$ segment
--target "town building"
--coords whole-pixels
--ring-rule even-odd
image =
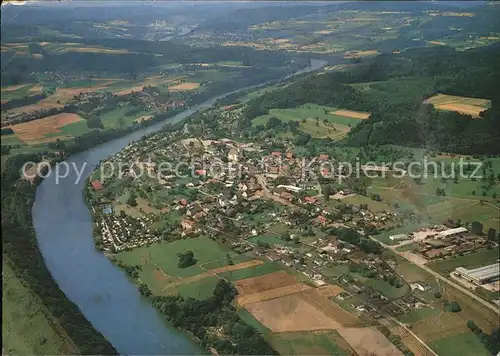
[[[493,264],[474,269],[469,270],[465,268],[461,267],[456,268],[454,272],[455,275],[468,281],[472,283],[480,285],[488,283],[493,282],[500,279],[500,263],[497,262]]]

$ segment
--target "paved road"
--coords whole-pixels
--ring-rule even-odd
[[[472,298],[487,308],[493,311],[498,314],[500,311],[499,307],[495,306],[491,304],[474,293],[470,291],[464,287],[452,281],[433,270],[421,263],[415,263],[418,262],[408,257],[408,252],[403,252],[397,251],[396,247],[384,244],[375,238],[370,236],[371,239],[379,243],[396,254],[417,265],[424,270],[438,279],[459,290]]]

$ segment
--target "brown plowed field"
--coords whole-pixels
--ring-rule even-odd
[[[397,349],[382,333],[375,328],[367,327],[365,328],[347,328],[338,330],[339,334],[346,340],[359,356],[403,356],[402,352]]]
[[[14,131],[17,137],[21,140],[29,143],[35,141],[39,142],[42,141],[55,141],[56,137],[43,137],[46,135],[60,132],[60,128],[68,124],[80,121],[82,118],[76,114],[72,113],[63,113],[54,115],[37,120],[10,126]]]
[[[273,332],[307,331],[312,330],[332,330],[341,328],[341,324],[326,315],[305,301],[297,294],[293,294],[278,298],[251,304],[246,307],[254,317]]]
[[[234,283],[238,291],[241,296],[251,294],[262,292],[267,290],[281,287],[293,284],[297,284],[297,279],[284,271],[277,271],[279,272],[270,273],[265,275],[243,279],[235,282]]]
[[[237,301],[240,306],[244,306],[250,304],[260,302],[285,296],[312,289],[312,287],[301,283],[296,283],[298,284],[294,284],[272,289],[267,290],[259,293],[249,294],[238,297]]]
[[[341,307],[337,304],[330,300],[322,296],[320,292],[316,289],[313,289],[297,294],[297,296],[318,310],[322,314],[335,320],[343,327],[354,327],[359,325],[358,319],[352,314],[348,312]]]

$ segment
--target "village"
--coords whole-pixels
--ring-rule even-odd
[[[414,310],[427,309],[436,287],[423,280],[408,282],[396,268],[395,247],[415,244],[412,255],[427,261],[494,247],[493,243],[472,233],[465,228],[434,226],[407,234],[396,234],[389,237],[396,245],[388,251],[373,237],[382,231],[388,231],[416,218],[392,211],[371,212],[366,204],[357,205],[342,203],[343,197],[356,195],[360,190],[342,169],[324,168],[326,163],[335,162],[335,158],[324,154],[313,157],[297,157],[292,148],[285,151],[270,151],[264,145],[225,138],[209,139],[190,136],[200,128],[190,123],[182,131],[157,134],[138,144],[130,145],[115,156],[104,162],[90,179],[87,198],[95,212],[96,246],[109,253],[117,253],[153,243],[206,236],[236,253],[263,259],[299,273],[317,287],[335,283],[342,286],[346,291],[337,297],[338,301],[367,318],[378,321],[382,314],[396,317]],[[322,183],[325,179],[340,180],[339,188],[322,193]],[[384,167],[362,166],[363,170],[384,171]],[[229,121],[235,120],[234,114],[225,113]]]

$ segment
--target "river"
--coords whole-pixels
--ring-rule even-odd
[[[114,265],[100,252],[95,249],[92,228],[92,218],[83,198],[84,178],[76,183],[77,173],[72,169],[69,175],[57,184],[54,175],[47,177],[38,187],[32,211],[33,221],[39,246],[47,266],[52,276],[66,296],[75,303],[93,326],[107,338],[120,354],[130,355],[135,354],[149,355],[170,354],[202,354],[203,350],[187,335],[176,330],[166,322],[148,301],[141,296],[135,284],[129,280],[124,272]],[[131,142],[139,139],[145,135],[159,130],[168,122],[178,121],[199,110],[212,106],[216,100],[230,93],[225,93],[187,110],[174,117],[93,148],[69,158],[66,162],[84,168],[83,177],[87,177],[100,161],[116,154]],[[327,62],[319,60],[311,60],[311,66],[294,74],[294,75],[321,68]],[[250,88],[266,85],[266,83],[245,88]]]

